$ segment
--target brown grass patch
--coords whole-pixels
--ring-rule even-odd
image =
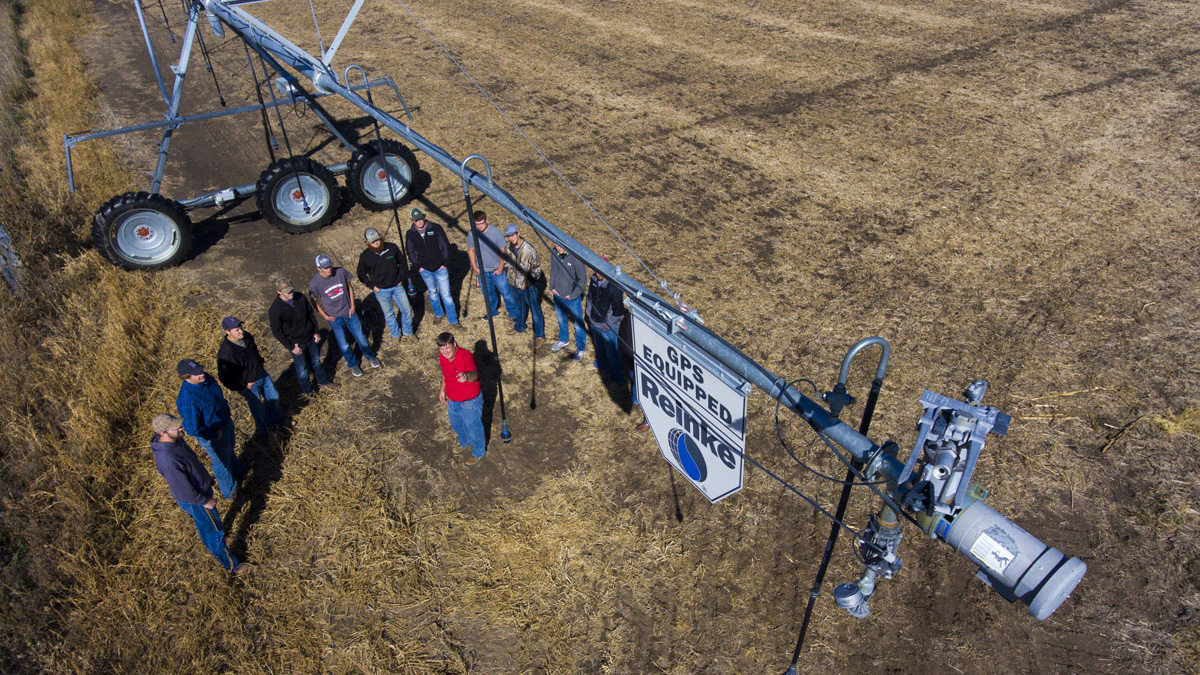
[[[1042,625],[985,590],[955,554],[909,533],[903,574],[879,588],[869,620],[856,623],[822,597],[804,663],[810,671],[950,669],[986,671],[1195,671],[1196,456],[1194,362],[1194,189],[1194,55],[1157,33],[1188,5],[930,4],[947,28],[930,33],[923,15],[848,5],[732,7],[715,17],[695,2],[680,6],[687,22],[665,23],[657,6],[588,7],[588,35],[541,3],[443,4],[426,8],[455,53],[483,61],[541,138],[557,139],[604,212],[638,219],[629,236],[721,333],[782,373],[831,378],[846,346],[865,334],[884,333],[896,349],[872,436],[909,443],[922,387],[952,395],[973,376],[992,379],[988,402],[1015,416],[1009,438],[992,440],[976,474],[993,493],[988,502],[1093,569],[1077,596]],[[79,54],[69,47],[87,19],[84,1],[33,0],[18,17],[30,75],[19,116],[28,126],[2,213],[35,271],[26,299],[0,299],[12,335],[0,345],[1,404],[0,667],[23,672],[764,672],[778,669],[791,647],[828,524],[756,470],[748,473],[745,493],[712,508],[669,470],[591,374],[538,362],[539,413],[523,410],[532,381],[527,344],[501,336],[511,420],[520,438],[469,471],[449,455],[429,346],[389,348],[386,368],[294,412],[296,433],[285,442],[243,448],[256,465],[243,502],[221,505],[241,553],[261,567],[254,578],[231,580],[208,559],[147,458],[145,422],[173,402],[177,357],[211,354],[221,313],[264,310],[249,277],[201,288],[189,268],[153,275],[116,273],[83,248],[90,210],[130,181],[103,143],[80,148],[85,195],[69,197],[62,188],[60,134],[90,127],[96,115]],[[511,173],[528,151],[444,80],[445,68],[379,4],[364,10],[364,21],[406,48],[372,49],[421,106],[430,137],[486,149],[513,192],[562,213],[583,213],[551,190],[542,169]],[[757,395],[750,401],[753,451],[828,506],[830,486],[793,467],[772,442],[769,403]],[[351,261],[368,216],[355,212],[314,242]],[[858,576],[854,558],[839,548],[829,584]],[[445,180],[425,196],[453,212],[459,185]],[[245,261],[213,254],[203,265],[233,280]],[[250,317],[275,373],[287,360]],[[306,7],[273,3],[258,6],[307,23]],[[786,429],[805,458],[818,453],[800,426]],[[1107,54],[1138,43],[1136,71]],[[486,331],[475,321],[461,331],[472,343]],[[250,431],[243,405],[233,403],[240,432]],[[870,500],[857,495],[851,513],[866,513]],[[665,36],[642,52],[645,31]],[[851,382],[870,380],[864,359]],[[610,249],[595,231],[580,239]],[[763,62],[760,45],[781,53]]]

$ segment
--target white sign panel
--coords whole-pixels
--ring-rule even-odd
[[[635,384],[641,405],[664,457],[673,466],[713,503],[740,490],[743,483],[743,461],[745,446],[746,397],[739,391],[731,387],[634,315]]]

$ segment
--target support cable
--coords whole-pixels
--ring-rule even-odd
[[[314,22],[314,26],[321,54],[324,56],[325,50],[314,7],[312,0],[308,0],[311,14]]]
[[[633,250],[611,225],[575,187],[567,178],[470,74],[463,66],[408,7],[403,0],[396,0],[401,7],[474,86],[489,103],[497,111],[543,160],[562,181],[588,209],[596,219],[600,221],[623,247],[662,288],[668,292],[676,303],[680,305],[680,294],[670,292],[667,283],[658,277],[654,272]]]

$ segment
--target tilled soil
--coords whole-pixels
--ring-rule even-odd
[[[1015,417],[1008,438],[992,437],[976,474],[994,507],[1091,568],[1077,592],[1051,619],[1040,623],[983,588],[964,559],[912,531],[902,546],[905,569],[881,585],[869,619],[853,623],[824,596],[802,665],[809,672],[1175,672],[1195,665],[1198,549],[1195,431],[1169,435],[1160,423],[1197,405],[1197,180],[1200,10],[1194,3],[1056,0],[1049,2],[629,2],[508,0],[390,3],[367,2],[333,64],[361,63],[371,76],[392,75],[414,115],[413,128],[457,157],[485,154],[497,184],[651,286],[637,263],[446,56],[446,48],[644,261],[728,340],[788,379],[805,376],[827,390],[848,345],[867,335],[884,335],[894,350],[872,436],[910,446],[922,388],[954,396],[973,378],[991,381],[987,402]],[[765,480],[718,516],[660,461],[644,436],[629,437],[645,461],[622,461],[621,449],[591,447],[554,387],[575,386],[579,366],[502,334],[507,411],[517,439],[468,476],[442,459],[447,438],[436,411],[435,322],[424,316],[419,341],[394,345],[366,307],[386,368],[352,381],[334,358],[338,380],[361,391],[357,416],[409,440],[408,450],[428,463],[404,481],[412,490],[456,491],[471,510],[527,496],[544,476],[604,459],[611,493],[651,505],[666,527],[680,517],[711,520],[710,542],[697,542],[697,566],[712,554],[761,576],[700,581],[711,600],[700,614],[683,617],[668,591],[647,607],[615,608],[608,620],[629,625],[627,650],[615,664],[586,653],[575,664],[537,665],[485,626],[463,627],[457,638],[482,657],[477,671],[746,672],[785,667],[828,527],[805,505]],[[273,276],[285,273],[301,286],[320,251],[353,270],[365,226],[399,240],[390,216],[351,208],[331,226],[311,235],[287,236],[259,219],[252,201],[228,212],[194,212],[198,246],[176,274],[264,334]],[[174,199],[254,181],[271,160],[258,115],[187,125],[176,134],[163,192]],[[156,119],[162,109],[130,6],[96,2],[103,28],[87,39],[111,125]],[[466,276],[462,182],[423,156],[426,187],[417,202],[456,242],[455,294],[468,309],[459,342],[487,340],[478,294]],[[348,156],[309,113],[284,107],[285,141],[272,115],[279,155],[309,154],[333,164]],[[242,44],[206,36],[215,74],[230,107],[256,100]],[[804,479],[775,441],[770,402],[754,394],[748,451],[800,483]],[[307,5],[262,2],[248,8],[311,52],[319,49]],[[187,79],[186,113],[217,108],[217,93],[197,53]],[[368,119],[338,100],[324,102],[358,143],[374,138]],[[325,2],[316,8],[326,45],[350,2]],[[155,150],[143,139],[122,145],[133,166],[151,168]],[[615,426],[637,424],[618,394],[602,408]],[[842,551],[829,577],[831,584],[859,576],[853,558]],[[690,625],[691,644],[665,643],[661,624]],[[862,399],[874,365],[865,358],[852,373]],[[795,445],[812,459],[820,450],[794,425]],[[375,100],[399,117],[403,111],[393,94],[379,90]],[[836,500],[836,487],[813,482],[823,504]],[[853,523],[865,521],[865,495],[851,509]],[[269,357],[274,373],[289,361],[276,349]],[[484,201],[496,224],[512,219]]]

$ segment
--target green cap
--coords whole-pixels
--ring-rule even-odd
[[[410,220],[414,221],[421,220],[425,219],[425,215],[421,209],[417,207],[413,207],[410,211]]]

